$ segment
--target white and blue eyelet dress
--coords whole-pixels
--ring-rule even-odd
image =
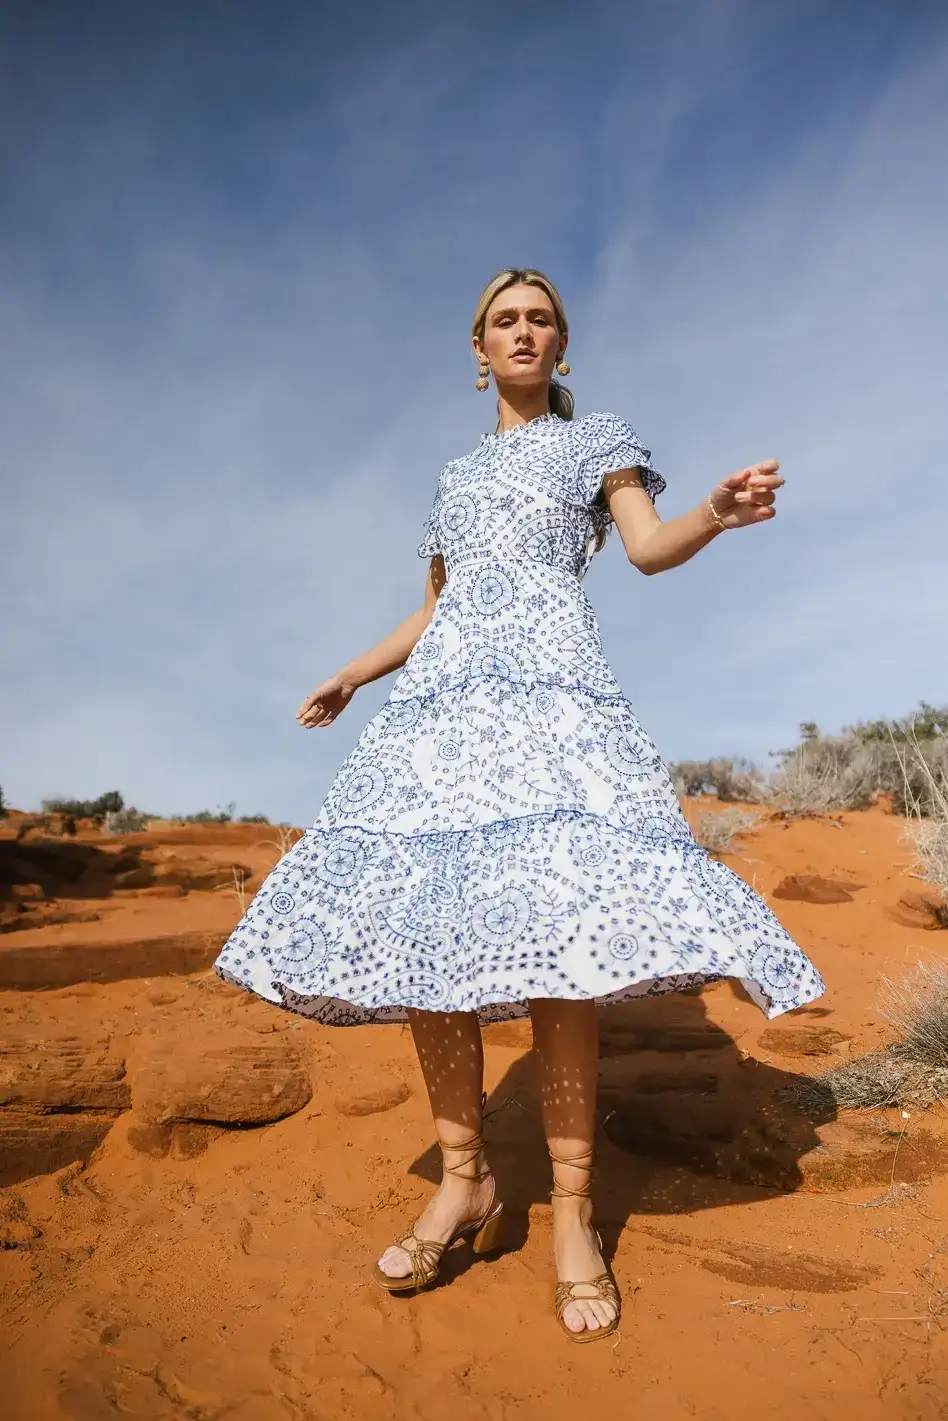
[[[328,790],[314,823],[270,872],[213,965],[219,976],[285,1008],[331,1025],[405,1021],[407,1007],[441,1012],[474,1010],[482,1024],[524,1016],[531,998],[594,999],[599,1005],[678,990],[726,977],[737,979],[769,1018],[821,996],[821,976],[759,896],[737,874],[698,846],[679,805],[668,771],[637,719],[603,653],[597,619],[580,581],[590,562],[596,531],[611,519],[599,489],[607,471],[636,467],[652,501],[666,486],[631,426],[613,414],[592,413],[568,422],[550,413],[481,440],[476,449],[442,469],[418,555],[443,555],[447,577],[432,618]]]

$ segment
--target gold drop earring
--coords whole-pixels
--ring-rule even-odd
[[[488,378],[490,367],[486,361],[479,361],[479,377],[475,383],[477,391],[485,391],[488,387],[489,383]]]
[[[561,358],[557,363],[556,370],[558,374],[565,377],[570,374],[570,367],[566,360]]]

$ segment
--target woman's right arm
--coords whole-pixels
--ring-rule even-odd
[[[357,689],[403,666],[429,623],[446,579],[443,555],[437,554],[431,560],[425,587],[424,604],[411,614],[377,645],[349,663],[310,693],[297,713],[297,720],[305,728],[318,728],[331,724],[346,706]]]

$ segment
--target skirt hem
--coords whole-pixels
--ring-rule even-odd
[[[780,1000],[771,996],[758,981],[728,971],[683,973],[659,977],[633,978],[609,993],[558,992],[547,989],[517,997],[484,995],[464,1002],[433,1005],[428,1001],[402,999],[383,1003],[365,1003],[335,995],[301,994],[272,976],[267,984],[242,981],[215,962],[212,970],[224,981],[283,1009],[327,1025],[341,1026],[408,1022],[408,1009],[439,1012],[476,1011],[480,1025],[529,1017],[529,997],[540,999],[592,1001],[598,1009],[647,996],[655,997],[706,986],[722,980],[736,980],[769,1021],[803,1007],[823,995],[826,987],[817,973],[796,997]]]

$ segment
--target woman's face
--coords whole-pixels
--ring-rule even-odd
[[[553,374],[555,365],[566,347],[566,340],[559,332],[552,302],[542,287],[530,285],[514,285],[500,292],[488,308],[483,339],[473,338],[475,355],[488,361],[497,384],[547,385]]]

